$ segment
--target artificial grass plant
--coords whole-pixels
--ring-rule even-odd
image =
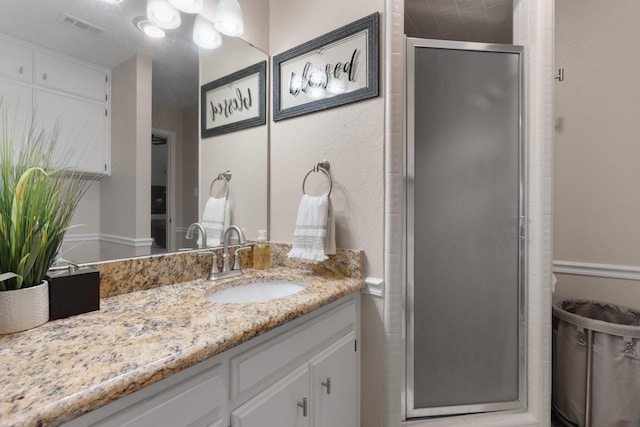
[[[0,144],[0,292],[39,285],[54,261],[78,203],[92,181],[84,178],[78,173],[59,165],[60,153],[56,151],[56,143],[59,131],[56,126],[48,132],[36,126],[33,119],[25,134],[25,138],[16,144],[13,130],[10,128],[6,104],[0,100]]]

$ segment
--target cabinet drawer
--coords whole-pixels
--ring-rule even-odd
[[[0,62],[0,75],[14,79],[29,82],[31,81],[32,73],[32,53],[31,49],[19,45],[3,39],[0,39],[0,58],[3,58]]]
[[[170,426],[175,427],[188,426],[201,420],[221,407],[225,401],[223,370],[221,364],[202,373],[191,377],[173,386],[94,425],[98,427],[131,427],[154,426]]]
[[[345,334],[349,329],[355,329],[356,319],[355,301],[351,301],[326,313],[319,319],[311,321],[307,324],[272,339],[230,359],[230,391],[232,400],[244,392],[261,383],[265,383],[271,377],[284,374],[303,359],[305,355],[330,341],[334,341]]]
[[[36,51],[35,53],[34,78],[34,83],[46,87],[93,99],[102,102],[106,101],[105,97],[107,85],[106,76],[105,72],[100,70],[45,53]]]

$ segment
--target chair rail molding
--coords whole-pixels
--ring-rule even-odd
[[[585,276],[631,280],[640,281],[640,267],[636,266],[594,263],[558,260],[553,260],[553,274],[561,274]]]

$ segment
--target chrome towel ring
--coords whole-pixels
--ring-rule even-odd
[[[330,164],[328,160],[323,160],[323,161],[316,163],[312,169],[306,174],[303,180],[302,186],[302,190],[303,194],[307,194],[305,188],[306,181],[310,174],[314,172],[321,172],[325,174],[328,179],[330,184],[330,188],[327,196],[331,194],[333,184],[332,179],[329,172],[330,168]]]
[[[228,170],[222,173],[221,173],[211,182],[210,189],[209,194],[210,192],[210,197],[213,197],[213,190],[214,184],[218,181],[223,181],[223,182],[225,186],[225,198],[228,198],[229,192],[229,182],[231,179],[232,175],[231,171]]]

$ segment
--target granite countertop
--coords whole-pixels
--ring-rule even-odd
[[[50,322],[35,329],[7,336],[0,336],[0,359],[2,363],[0,379],[0,426],[56,426],[141,389],[324,305],[355,292],[364,286],[363,279],[317,274],[307,271],[278,267],[263,271],[248,269],[243,276],[214,283],[196,280],[162,286],[102,299],[99,311]],[[255,280],[264,281],[272,279],[299,281],[309,285],[306,289],[291,296],[261,303],[223,304],[210,301],[205,297],[210,291]]]

